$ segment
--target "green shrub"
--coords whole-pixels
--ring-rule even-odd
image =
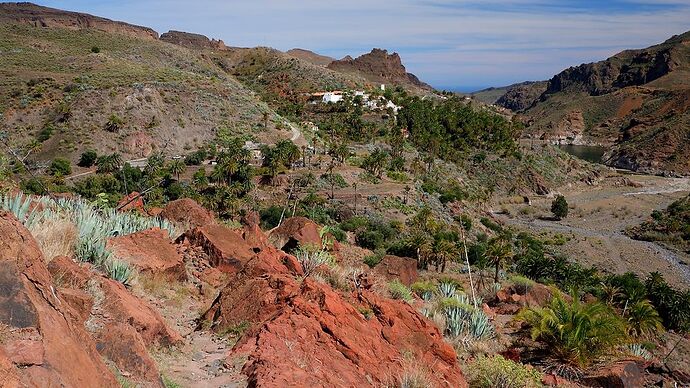
[[[46,125],[38,134],[36,139],[40,142],[44,142],[48,140],[52,135],[54,131],[54,128],[50,125]]]
[[[470,386],[480,388],[493,388],[497,387],[506,388],[534,388],[543,386],[541,382],[542,378],[541,373],[537,370],[504,358],[498,354],[491,357],[480,357],[473,363],[469,365],[469,371],[468,375]]]
[[[94,150],[86,150],[81,154],[79,162],[78,161],[78,166],[87,168],[93,166],[98,158],[98,153]]]
[[[391,298],[406,301],[410,301],[413,299],[411,290],[406,286],[398,280],[393,281],[388,283],[388,288]]]
[[[558,195],[553,201],[551,207],[551,211],[557,219],[562,219],[567,217],[568,213],[568,204],[564,196]]]
[[[46,185],[44,181],[40,178],[31,178],[29,179],[20,181],[20,187],[22,191],[28,194],[40,195],[45,194],[45,189]]]
[[[436,290],[436,285],[431,281],[417,281],[411,285],[411,290],[422,299],[426,301],[431,300]]]
[[[93,53],[100,53],[101,50],[100,49],[98,46],[92,46],[90,50],[92,54]]]
[[[383,251],[377,251],[379,252],[374,252],[374,254],[367,256],[364,258],[363,262],[371,268],[373,268],[381,262],[384,256],[385,255]]]
[[[71,164],[69,160],[62,158],[55,158],[51,163],[49,167],[49,171],[51,175],[56,176],[66,176],[71,174]]]

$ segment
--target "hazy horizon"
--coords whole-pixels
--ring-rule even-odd
[[[662,42],[671,36],[690,30],[690,0],[618,0],[599,2],[594,0],[576,1],[516,0],[502,1],[394,0],[385,2],[357,0],[332,4],[314,0],[305,0],[296,5],[276,0],[237,1],[230,4],[216,0],[180,1],[144,0],[136,1],[45,0],[35,2],[41,5],[73,11],[84,12],[107,18],[150,27],[161,33],[171,30],[192,32],[223,40],[230,46],[268,46],[285,51],[292,48],[302,48],[336,58],[348,55],[355,57],[378,47],[400,54],[407,69],[424,81],[438,88],[466,92],[531,80],[546,80],[567,67],[604,59],[624,49],[641,48]]]

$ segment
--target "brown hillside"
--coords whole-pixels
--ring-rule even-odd
[[[306,61],[315,65],[326,67],[336,59],[326,56],[320,55],[311,51],[303,49],[296,48],[288,51],[285,53],[302,60]]]
[[[18,3],[0,3],[0,23],[4,24],[12,22],[30,25],[36,27],[58,27],[67,28],[75,30],[84,29],[93,29],[110,33],[118,33],[140,38],[154,39],[158,39],[158,33],[152,29],[81,13],[60,10],[36,5],[36,4],[25,2]]]

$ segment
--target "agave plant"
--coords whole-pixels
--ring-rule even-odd
[[[444,283],[440,283],[438,287],[440,295],[444,298],[449,298],[454,296],[456,292],[456,287],[454,284],[445,282]]]
[[[638,343],[632,343],[634,344],[629,344],[626,348],[627,352],[631,355],[637,357],[647,360],[651,360],[653,357],[651,354],[642,344]]]
[[[135,272],[133,268],[126,263],[118,260],[110,260],[105,264],[105,268],[107,273],[110,278],[119,282],[126,286],[130,286],[130,284],[134,276]]]
[[[20,193],[13,196],[6,195],[2,196],[2,202],[1,204],[2,208],[12,213],[21,223],[26,223],[34,211],[30,209],[31,200],[27,197]]]

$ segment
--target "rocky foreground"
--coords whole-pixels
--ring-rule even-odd
[[[226,353],[226,365],[243,359],[239,369],[244,377],[236,384],[260,387],[310,386],[370,386],[397,385],[410,361],[433,372],[428,377],[435,386],[459,387],[467,386],[452,347],[445,341],[437,328],[407,303],[381,296],[371,290],[376,274],[360,274],[352,281],[357,285],[349,291],[335,289],[326,283],[307,277],[295,257],[275,247],[271,240],[283,248],[297,244],[322,243],[317,226],[307,219],[295,219],[266,236],[257,225],[255,216],[246,217],[242,229],[231,229],[217,223],[192,201],[177,201],[162,212],[172,220],[183,220],[194,227],[173,242],[163,230],[153,229],[111,239],[108,244],[118,257],[136,267],[142,279],[156,279],[170,289],[182,284],[192,285],[196,298],[211,301],[197,317],[195,330],[181,335],[161,313],[152,298],[142,297],[121,283],[106,277],[89,265],[75,262],[71,257],[45,258],[27,229],[10,213],[0,214],[0,287],[3,291],[0,301],[0,371],[2,388],[30,386],[97,387],[118,387],[123,379],[147,387],[163,387],[164,382],[154,356],[159,352],[182,352],[192,337],[222,335],[243,326],[238,342]]]

